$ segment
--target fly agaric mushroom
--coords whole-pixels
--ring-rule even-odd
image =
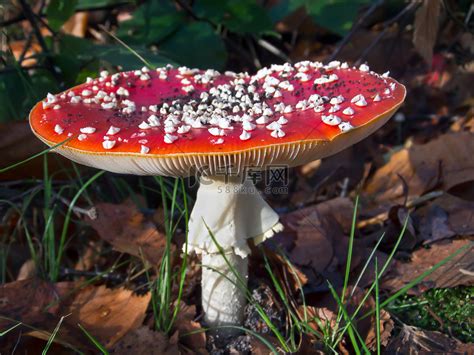
[[[180,68],[167,67],[154,70],[146,69],[110,75],[103,71],[98,78],[56,95],[50,95],[34,107],[30,115],[30,123],[33,131],[42,141],[51,146],[69,139],[54,150],[78,163],[114,172],[144,175],[186,176],[199,172],[203,176],[189,224],[188,248],[202,255],[202,301],[206,321],[211,326],[242,325],[245,297],[232,270],[237,270],[243,280],[247,280],[248,239],[259,243],[282,229],[278,216],[263,199],[246,176],[247,168],[264,169],[272,165],[296,166],[334,154],[366,137],[384,124],[403,102],[406,92],[405,87],[389,77],[371,72],[366,64],[357,68],[335,61],[327,64],[305,61],[295,64],[274,65],[260,70],[254,75]],[[220,246],[220,251],[213,241],[210,231]],[[226,262],[220,252],[226,253]]]

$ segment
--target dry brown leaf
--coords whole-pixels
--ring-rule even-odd
[[[439,354],[474,354],[474,344],[464,344],[457,340],[449,337],[439,332],[433,331],[428,331],[407,325],[403,325],[400,333],[392,339],[385,350],[387,354],[404,354],[409,355],[428,354],[432,353]]]
[[[25,47],[27,44],[27,40],[21,40],[17,41],[12,41],[8,43],[16,60],[19,60],[21,55],[23,54],[23,58],[27,58],[22,61],[22,67],[28,67],[33,66],[38,63],[36,57],[42,51],[41,47],[38,43],[34,42],[30,44],[29,48],[28,48],[24,54]]]
[[[124,288],[110,289],[103,286],[96,287],[90,286],[81,290],[76,294],[71,302],[61,309],[63,314],[71,314],[64,322],[71,324],[80,324],[106,347],[110,347],[129,332],[141,326],[145,317],[145,313],[151,298],[151,292],[142,296],[136,295],[131,291]]]
[[[104,286],[89,286],[80,290],[78,282],[62,282],[53,284],[37,279],[29,279],[21,281],[17,281],[0,286],[0,314],[13,320],[11,321],[0,317],[0,329],[7,329],[19,321],[38,330],[32,331],[30,327],[23,330],[29,335],[46,341],[62,316],[66,316],[54,341],[61,344],[70,344],[85,350],[90,350],[93,346],[90,342],[78,328],[77,323],[81,325],[104,345],[110,346],[127,333],[142,325],[151,296],[150,292],[143,296],[134,295],[132,291],[121,288],[115,289],[108,289]]]
[[[465,131],[474,132],[474,116],[467,116],[465,117],[461,117],[453,122],[453,123],[450,128],[451,131],[456,132]]]
[[[327,328],[334,329],[337,323],[337,315],[332,311],[325,307],[321,308],[310,306],[305,306],[301,305],[297,310],[298,315],[302,320],[306,320],[312,329],[316,331],[321,331],[320,326],[317,322],[320,322],[322,327]]]
[[[366,194],[375,198],[376,202],[402,202],[404,195],[404,183],[408,184],[408,196],[419,196],[430,190],[438,187],[447,190],[461,183],[474,180],[474,161],[472,157],[474,153],[474,134],[466,132],[444,134],[428,143],[423,145],[416,144],[393,154],[388,163],[379,169],[368,183],[365,189]]]
[[[285,258],[278,254],[268,249],[265,249],[265,252],[271,263],[273,271],[277,276],[277,277],[290,283],[289,287],[292,294],[299,291],[300,287],[302,287],[307,284],[308,280],[307,276],[295,265],[289,265]],[[264,261],[262,260],[257,261],[261,266]]]
[[[380,335],[381,345],[387,346],[391,335],[391,333],[394,327],[394,323],[390,316],[388,312],[381,308],[380,315]],[[376,320],[374,317],[373,322],[373,326],[369,330],[364,340],[366,344],[370,350],[375,350],[377,345],[377,330],[375,326],[376,324]]]
[[[422,239],[424,244],[430,244],[440,240],[447,239],[456,236],[456,232],[451,229],[448,222],[449,216],[445,210],[436,204],[432,204],[429,208],[427,214],[424,218],[420,223],[420,239]]]
[[[3,336],[0,345],[0,353],[12,353],[19,336],[23,334],[29,335],[36,338],[46,340],[50,337],[60,318],[60,307],[59,303],[62,296],[73,289],[75,283],[69,282],[63,282],[54,284],[38,279],[34,278],[8,283],[0,286],[0,326],[0,330],[6,330],[20,322],[26,325],[15,328],[15,330]],[[69,324],[63,323],[55,342],[65,345],[69,344],[87,350],[89,345],[80,339],[82,333],[77,333],[77,325],[72,329]],[[33,332],[32,329],[38,329]]]
[[[97,218],[93,220],[88,220],[88,223],[97,231],[101,238],[110,243],[116,251],[127,253],[139,257],[143,257],[151,263],[155,265],[160,263],[166,243],[164,236],[160,233],[152,223],[144,220],[144,217],[133,202],[128,201],[122,204],[101,203],[96,205],[97,213]]]
[[[28,279],[33,278],[36,272],[36,264],[34,260],[33,259],[29,259],[24,263],[23,264],[20,269],[16,280],[19,281]]]
[[[96,241],[89,241],[87,245],[76,263],[74,268],[75,270],[84,271],[92,269],[96,265],[97,265],[100,259],[101,255],[101,246],[102,242]]]
[[[175,324],[175,331],[179,339],[178,345],[182,354],[207,354],[206,345],[206,334],[200,323],[195,321],[196,313],[196,306],[191,306],[181,303],[179,312]]]
[[[298,348],[298,353],[302,354],[315,355],[323,355],[327,354],[323,351],[324,347],[324,346],[321,341],[307,335],[308,334],[303,334],[302,337],[299,349]]]
[[[63,25],[62,28],[63,32],[77,37],[85,37],[87,31],[88,19],[88,12],[84,11],[74,13]]]
[[[444,265],[440,267],[429,275],[419,284],[410,290],[409,293],[414,294],[418,294],[426,290],[434,287],[441,288],[453,287],[461,285],[474,285],[474,276],[468,272],[474,270],[474,243],[468,240],[467,239],[444,242],[433,243],[429,249],[423,248],[417,250],[412,253],[410,262],[406,262],[396,261],[392,269],[383,280],[381,287],[393,291],[400,289],[426,271],[461,248],[467,248],[460,253]]]
[[[327,285],[321,277],[329,278],[334,285],[339,285],[341,280],[338,270],[345,265],[348,247],[348,237],[346,237],[350,230],[354,206],[349,198],[336,198],[331,200],[283,215],[282,219],[285,229],[281,238],[275,238],[276,244],[282,238],[286,246],[278,245],[285,248],[292,263],[301,266],[303,271],[309,279],[309,284],[313,287],[327,289]],[[351,267],[356,268],[362,259],[363,250],[358,246],[354,246]],[[292,244],[287,244],[291,238]]]
[[[416,211],[416,215],[420,220],[419,225],[420,237],[426,245],[442,239],[450,238],[456,236],[461,236],[474,235],[474,201],[469,201],[449,194],[445,194],[435,200],[429,205],[422,208]]]
[[[414,25],[413,42],[417,50],[424,59],[427,64],[431,66],[434,46],[436,41],[440,20],[441,4],[441,0],[423,0],[423,2],[416,12],[415,17]]]
[[[162,333],[154,331],[147,327],[143,326],[130,332],[114,345],[110,352],[111,354],[126,355],[136,354],[161,355],[176,355],[180,354],[177,344],[171,344],[169,339]]]
[[[305,216],[299,224],[297,230],[297,239],[294,247],[290,254],[290,259],[299,265],[310,266],[316,271],[321,273],[327,268],[334,256],[333,243],[331,237],[327,232],[329,231],[338,232],[338,226],[325,219],[321,218],[315,210],[311,215]]]
[[[57,311],[57,306],[46,308],[53,301],[59,299],[59,291],[56,285],[35,278],[12,282],[0,286],[0,314],[6,317],[28,324],[39,324],[46,318],[46,313],[53,314]],[[16,323],[0,318],[0,329],[6,329]]]
[[[433,205],[440,206],[448,215],[448,220],[449,228],[454,231],[458,235],[463,236],[470,235],[474,235],[474,202],[465,200],[449,194],[445,194],[432,202]]]
[[[250,344],[251,350],[251,354],[254,355],[272,355],[274,354],[272,350],[268,348],[266,344],[265,344],[259,339],[255,337],[251,337]],[[267,334],[263,334],[262,337],[271,344],[274,348],[278,349],[280,348],[279,341],[277,338]]]

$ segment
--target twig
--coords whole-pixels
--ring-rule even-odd
[[[26,18],[30,23],[32,27],[32,29],[38,41],[38,42],[42,49],[45,53],[49,53],[49,50],[45,41],[38,26],[36,21],[35,16],[30,6],[26,1],[27,0],[19,0],[20,3],[23,9],[24,15]]]
[[[27,71],[37,69],[49,69],[49,68],[43,65],[35,65],[31,66],[20,66],[22,67],[14,66],[10,66],[0,69],[0,74],[13,72],[17,72],[19,70],[25,70]],[[29,58],[24,58],[26,59],[30,58],[28,57]]]
[[[61,271],[61,277],[69,276],[86,277],[96,277],[112,281],[124,282],[122,281],[126,278],[125,277],[119,274],[105,273],[101,271],[86,271],[78,270],[70,268],[62,268]]]
[[[333,53],[330,57],[329,61],[336,59],[340,52],[346,45],[357,31],[358,31],[360,27],[373,12],[384,3],[385,0],[379,0],[375,2],[374,2],[364,14],[364,15],[360,17],[358,21],[352,27],[350,31],[343,39],[339,44]]]
[[[231,40],[228,36],[223,36],[223,38],[227,45],[229,45],[234,50],[241,55],[241,57],[247,61],[251,66],[254,66],[255,64],[251,55],[247,52],[245,48]]]
[[[459,272],[465,275],[467,275],[471,277],[474,277],[474,271],[470,271],[466,269],[462,268],[461,269],[460,267]]]
[[[181,0],[175,0],[175,2],[189,14],[193,19],[197,21],[201,20],[194,12],[190,6],[183,1]]]
[[[348,192],[349,182],[349,178],[347,177],[346,176],[342,182],[340,197],[346,197]]]
[[[32,32],[30,32],[27,37],[26,42],[19,57],[18,62],[21,67],[21,64],[25,58],[26,54],[31,46],[32,42],[33,36]]]
[[[258,69],[262,68],[262,65],[258,57],[253,43],[250,39],[247,38],[245,39],[247,43],[251,54],[252,54],[253,62],[253,63],[257,70]]]
[[[0,22],[0,27],[6,27],[23,21],[27,19],[23,13],[11,19],[5,20]]]
[[[261,39],[256,39],[257,44],[258,44],[269,52],[280,58],[286,62],[290,62],[291,64],[291,59],[281,50],[269,42],[265,40],[260,38]]]
[[[23,9],[24,14],[26,18],[30,23],[32,27],[33,32],[42,50],[45,54],[45,62],[48,69],[54,77],[59,85],[62,81],[56,70],[54,65],[49,54],[50,54],[48,47],[42,35],[34,14],[29,4],[24,0],[19,0],[20,3]],[[41,9],[43,9],[44,0],[41,5]]]
[[[425,308],[430,315],[439,323],[441,330],[444,326],[444,323],[442,319],[427,305],[425,305]]]
[[[76,215],[81,216],[79,215],[84,215],[88,217],[94,221],[97,217],[97,211],[95,207],[92,207],[88,209],[83,208],[75,206],[74,207],[73,205],[72,210]],[[53,196],[62,202],[64,205],[69,206],[71,205],[71,201],[63,197],[58,194],[53,192]]]

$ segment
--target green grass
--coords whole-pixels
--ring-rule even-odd
[[[432,289],[425,292],[420,296],[413,296],[405,295],[393,301],[387,308],[391,312],[397,316],[404,323],[428,330],[436,330],[453,336],[464,342],[474,342],[474,287],[460,287],[444,289]]]
[[[160,187],[165,224],[164,225],[165,229],[166,243],[165,248],[156,279],[153,281],[147,269],[146,274],[152,294],[152,309],[156,328],[168,334],[172,329],[179,312],[183,293],[187,264],[187,243],[185,243],[185,248],[181,265],[178,270],[173,270],[172,259],[172,238],[180,222],[184,219],[184,223],[186,227],[185,235],[187,239],[187,229],[189,214],[187,203],[187,194],[183,179],[174,179],[172,190],[167,186],[164,178],[156,176],[155,180]],[[172,293],[173,287],[176,283],[178,287],[176,298]],[[178,202],[178,195],[184,203],[181,207]],[[173,218],[177,209],[178,211],[178,218]]]

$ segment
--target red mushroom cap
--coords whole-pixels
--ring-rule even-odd
[[[212,174],[220,169],[232,167],[238,172],[245,167],[263,167],[269,164],[285,164],[293,166],[330,155],[362,139],[385,123],[401,104],[406,96],[405,87],[389,77],[371,72],[366,65],[351,69],[346,63],[332,62],[327,65],[308,61],[295,64],[276,65],[262,69],[253,76],[228,72],[221,74],[213,70],[204,71],[182,67],[175,69],[170,66],[153,70],[146,69],[109,75],[106,71],[97,78],[57,95],[50,95],[34,107],[30,115],[30,122],[33,132],[50,147],[71,138],[55,150],[79,163],[117,172],[150,175],[184,176],[203,169]]]

